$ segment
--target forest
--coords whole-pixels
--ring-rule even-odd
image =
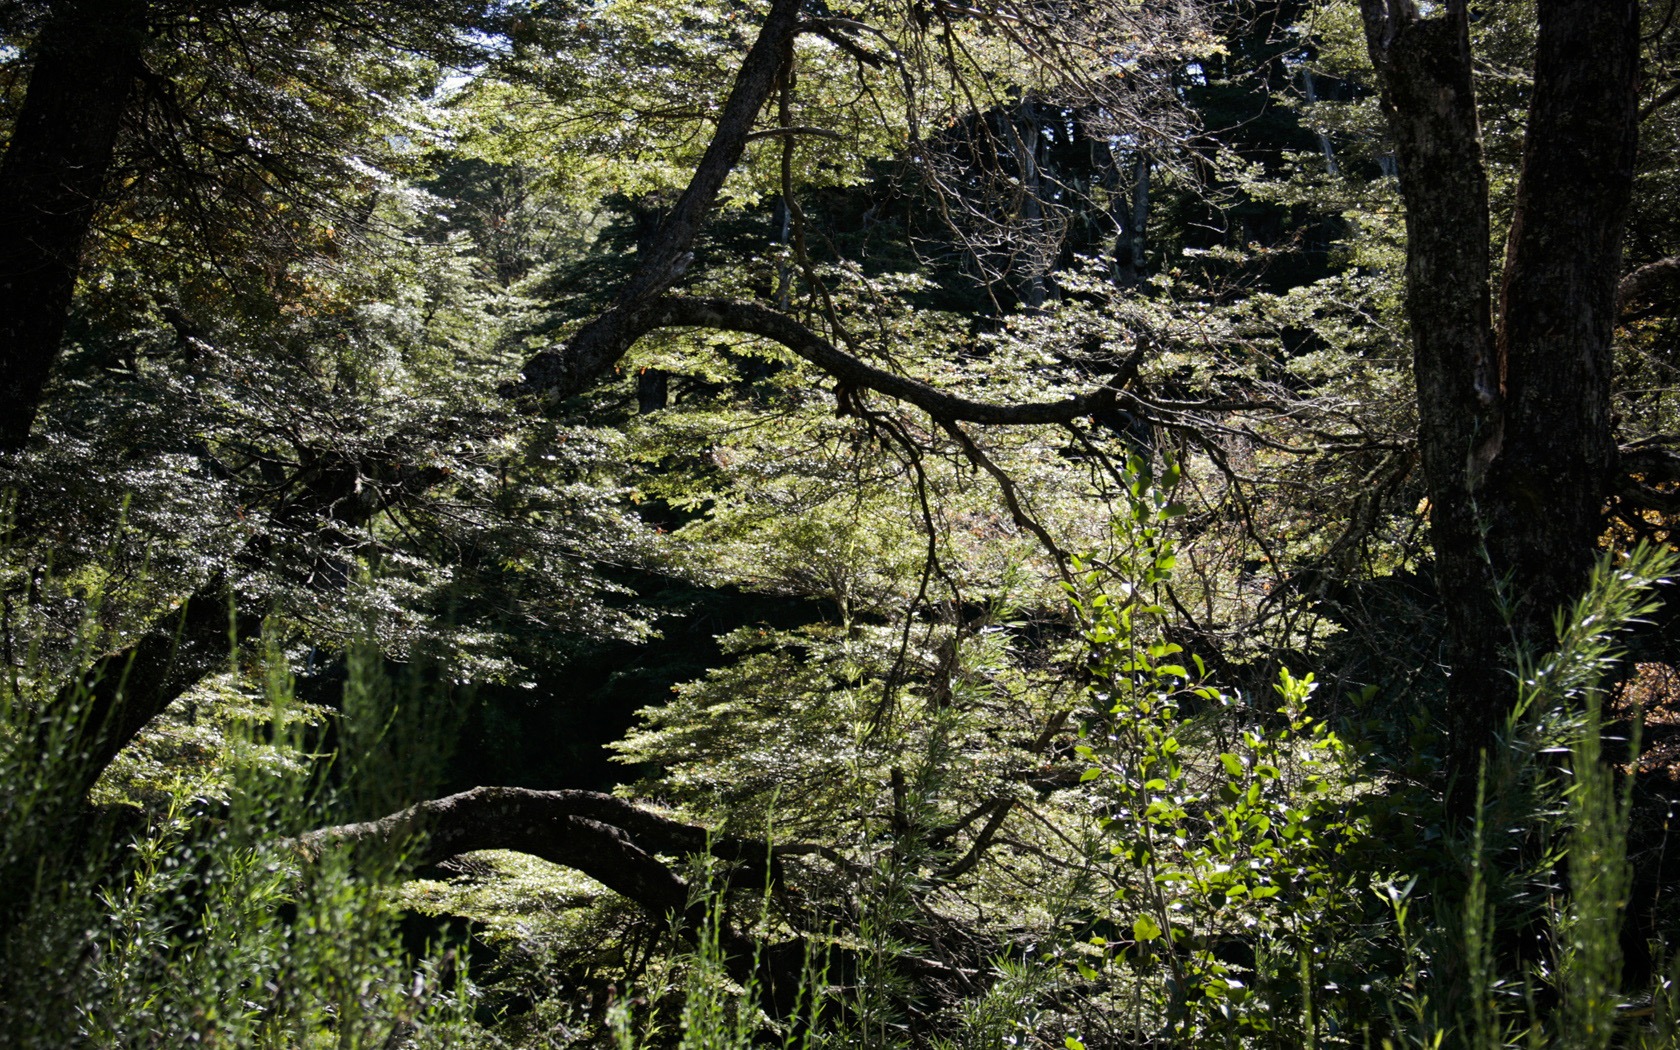
[[[1187,1048],[1675,1048],[1680,1037],[1680,607],[1680,259],[1680,0],[0,0],[0,1047],[35,1048]]]

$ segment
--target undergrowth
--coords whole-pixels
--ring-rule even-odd
[[[769,882],[752,910],[710,860],[690,859],[700,929],[669,928],[593,1017],[566,1012],[558,997],[514,1018],[468,979],[462,954],[414,955],[399,938],[400,902],[465,900],[451,885],[432,881],[394,892],[407,876],[402,848],[303,854],[293,837],[318,825],[385,812],[428,789],[416,770],[435,758],[449,720],[385,676],[370,650],[355,650],[329,753],[320,710],[299,705],[285,656],[274,643],[216,687],[229,695],[212,760],[168,784],[151,777],[143,806],[92,807],[65,789],[76,780],[75,725],[43,722],[61,676],[24,668],[0,685],[0,871],[9,890],[0,911],[0,1044],[10,1047],[640,1047],[1027,1046],[1518,1048],[1673,1047],[1680,1035],[1680,995],[1671,973],[1630,988],[1622,971],[1621,936],[1633,876],[1627,856],[1633,780],[1605,755],[1605,692],[1620,668],[1619,633],[1652,612],[1675,557],[1643,548],[1601,562],[1583,599],[1560,616],[1555,650],[1516,657],[1517,701],[1483,759],[1475,819],[1459,829],[1444,817],[1442,784],[1377,764],[1317,711],[1314,676],[1281,671],[1264,697],[1219,688],[1196,658],[1162,637],[1162,589],[1175,564],[1164,523],[1177,512],[1161,485],[1134,465],[1131,542],[1121,557],[1075,563],[1068,594],[1081,629],[1076,801],[1085,823],[1055,830],[1083,851],[1080,871],[1044,893],[1053,928],[1010,943],[966,979],[981,991],[935,1012],[917,1003],[915,924],[927,919],[952,847],[939,844],[943,795],[959,777],[956,715],[931,711],[917,750],[897,755],[891,820],[851,847],[853,925],[818,936],[792,928]],[[733,957],[719,932],[733,923],[762,945],[804,936],[810,949],[792,1006],[768,1002],[759,959]],[[614,928],[559,922],[556,935]],[[92,631],[79,650],[84,667],[99,647]],[[1368,691],[1355,706],[1368,713],[1382,699]],[[573,884],[566,901],[597,892]]]

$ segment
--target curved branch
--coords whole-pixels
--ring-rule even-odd
[[[1116,394],[1113,383],[1057,401],[998,404],[970,399],[869,364],[839,348],[792,317],[754,303],[718,298],[663,296],[627,310],[616,310],[598,320],[615,319],[615,342],[622,344],[621,354],[643,336],[662,327],[694,327],[756,335],[774,341],[835,378],[844,388],[869,389],[918,407],[942,422],[964,422],[988,425],[1023,425],[1064,423],[1112,407]]]
[[[705,828],[662,817],[615,796],[589,791],[486,786],[423,802],[377,820],[319,829],[299,837],[295,843],[310,860],[332,849],[361,844],[409,848],[408,861],[421,867],[475,850],[504,849],[525,853],[586,874],[651,913],[658,920],[681,916],[683,935],[694,942],[712,920],[731,976],[740,982],[755,978],[766,994],[765,1006],[783,1016],[797,1007],[807,948],[803,939],[762,946],[709,909],[707,902],[658,856],[708,853],[722,860],[770,863],[774,877],[777,857],[811,852],[802,847],[773,848],[765,841],[712,836]]]
[[[822,137],[837,141],[847,141],[845,136],[830,129],[807,125],[791,125],[752,132],[747,137],[748,141],[756,141],[761,139],[774,137],[787,138],[802,135]]]
[[[504,787],[480,787],[439,799],[427,801],[379,819],[317,830],[301,837],[298,844],[313,858],[331,847],[370,843],[381,845],[415,844],[409,862],[422,866],[475,850],[508,848],[582,872],[656,914],[686,915],[691,905],[688,885],[647,850],[638,845],[624,824],[634,824],[657,852],[688,853],[696,843],[705,850],[705,830],[655,816],[613,797],[585,791],[542,791]]]
[[[1672,308],[1680,298],[1680,256],[1670,256],[1641,266],[1622,278],[1616,290],[1616,310],[1618,320],[1625,322],[1651,316],[1667,308]]]
[[[1673,491],[1673,486],[1680,482],[1680,454],[1658,442],[1665,439],[1621,447],[1612,492],[1632,508],[1667,514],[1680,513],[1680,492]]]
[[[645,856],[707,853],[724,861],[763,862],[773,849],[766,841],[714,836],[705,828],[664,817],[613,795],[584,790],[541,790],[515,787],[481,786],[439,799],[426,801],[379,819],[319,829],[302,835],[297,843],[314,857],[330,847],[369,842],[395,844],[424,836],[408,860],[421,867],[479,849],[506,849],[527,853],[583,872],[626,896],[648,905],[687,906],[686,889],[679,898],[666,898],[655,882],[638,888],[612,872],[626,862],[623,856],[596,857],[578,849],[579,844],[602,844],[601,834],[634,847]]]

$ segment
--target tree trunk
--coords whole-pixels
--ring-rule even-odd
[[[31,51],[33,65],[24,102],[0,169],[0,454],[22,450],[41,404],[44,386],[59,352],[86,234],[103,192],[130,87],[139,70],[145,33],[145,0],[72,0],[55,4]]]
[[[1011,133],[1011,146],[1017,157],[1017,166],[1021,187],[1021,213],[1023,224],[1019,256],[1024,262],[1026,271],[1020,293],[1022,305],[1033,310],[1041,309],[1046,298],[1045,271],[1052,260],[1045,260],[1043,203],[1039,155],[1042,137],[1037,103],[1025,100],[1017,109],[1015,119],[1007,124]]]
[[[255,610],[260,603],[247,597],[242,606],[233,580],[239,573],[271,565],[276,546],[272,536],[260,536],[230,558],[230,564],[173,609],[159,617],[125,648],[101,656],[63,686],[41,713],[36,732],[36,755],[47,764],[68,758],[62,765],[66,793],[83,798],[119,753],[176,699],[208,676],[229,667],[238,645],[261,634],[263,617]],[[363,526],[388,504],[355,497],[364,473],[380,465],[328,453],[312,456],[312,462],[277,487],[293,493],[292,501],[274,510],[268,528],[295,535],[311,532],[329,544],[305,570],[310,586],[318,591],[340,589],[349,579],[344,553],[356,542],[342,530]],[[447,476],[436,466],[393,465],[383,480],[384,501],[401,501],[431,489]]]
[[[1456,811],[1465,816],[1481,754],[1515,695],[1508,669],[1512,644],[1541,649],[1549,642],[1554,609],[1578,595],[1591,565],[1613,455],[1608,416],[1609,344],[1616,307],[1617,258],[1632,180],[1638,38],[1636,0],[1539,0],[1539,45],[1524,160],[1497,335],[1490,317],[1488,189],[1473,93],[1467,4],[1456,0],[1426,18],[1410,0],[1362,0],[1367,37],[1394,143],[1408,234],[1407,284],[1419,413],[1419,442],[1428,483],[1438,583],[1447,618],[1449,761]]]
[[[1149,207],[1151,161],[1147,153],[1138,152],[1132,160],[1132,180],[1128,192],[1122,197],[1118,191],[1124,186],[1116,173],[1117,190],[1112,212],[1116,220],[1117,232],[1114,247],[1114,269],[1116,284],[1124,288],[1134,287],[1143,281],[1146,259],[1146,236]]]
[[[643,368],[638,374],[637,386],[638,408],[639,414],[646,415],[665,409],[669,404],[669,373],[661,368]]]
[[[1621,239],[1631,194],[1637,141],[1638,6],[1635,0],[1542,0],[1534,88],[1500,306],[1499,352],[1506,365],[1504,445],[1488,476],[1489,545],[1495,564],[1516,576],[1517,621],[1529,632],[1526,643],[1548,641],[1554,610],[1578,597],[1591,569],[1615,459],[1610,422],[1611,340],[1617,313]]]
[[[1467,16],[1462,2],[1436,18],[1419,21],[1409,4],[1367,0],[1364,4],[1369,45],[1393,139],[1406,215],[1408,315],[1412,331],[1420,445],[1431,506],[1431,535],[1448,627],[1446,650],[1453,743],[1476,755],[1492,725],[1491,715],[1509,701],[1494,573],[1484,554],[1476,494],[1489,459],[1500,450],[1500,374],[1491,318],[1488,186],[1472,82]]]
[[[1327,173],[1332,176],[1340,175],[1339,167],[1332,140],[1327,133],[1320,131],[1315,133],[1319,143],[1321,152],[1325,159]],[[1304,99],[1309,106],[1318,102],[1314,76],[1310,67],[1303,65],[1301,69],[1301,77]]]

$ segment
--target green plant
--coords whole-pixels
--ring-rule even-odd
[[[35,687],[51,687],[54,676],[19,675],[8,692],[0,734],[0,797],[6,817],[0,847],[9,873],[34,868],[35,879],[14,882],[16,902],[0,953],[0,1043],[20,1048],[84,1045],[100,1047],[379,1047],[466,1024],[464,970],[406,956],[396,930],[397,914],[385,887],[403,870],[400,853],[334,853],[308,859],[289,837],[341,814],[364,782],[389,783],[387,768],[407,723],[391,705],[395,693],[369,660],[351,661],[350,710],[384,728],[369,737],[347,734],[337,760],[356,774],[336,785],[320,772],[328,757],[315,753],[313,715],[298,708],[284,655],[271,642],[253,668],[230,679],[251,717],[234,717],[212,755],[210,773],[184,768],[159,809],[126,834],[87,815],[86,802],[62,789],[78,779],[63,772],[79,758],[57,742],[77,738],[71,726],[37,732]]]
[[[1620,933],[1631,881],[1627,852],[1633,776],[1620,774],[1603,753],[1605,693],[1623,657],[1618,638],[1658,606],[1657,588],[1675,569],[1674,553],[1641,546],[1626,555],[1602,555],[1584,596],[1556,616],[1556,648],[1542,656],[1520,651],[1516,657],[1517,701],[1483,759],[1473,825],[1440,843],[1435,855],[1402,857],[1415,874],[1394,897],[1397,918],[1417,923],[1408,933],[1416,962],[1394,985],[1399,994],[1390,1037],[1400,1045],[1609,1047],[1617,1037],[1648,1045],[1654,1033],[1672,1029],[1666,982],[1653,990],[1649,1020],[1620,1016],[1633,991],[1623,987]],[[1638,754],[1637,718],[1629,753]]]
[[[1084,625],[1088,709],[1077,752],[1090,765],[1082,777],[1093,789],[1103,843],[1114,864],[1111,897],[1113,935],[1091,938],[1103,966],[1120,968],[1113,980],[1133,986],[1135,1025],[1189,1043],[1261,1042],[1282,1046],[1315,1046],[1323,1033],[1345,1026],[1347,1004],[1337,998],[1352,965],[1348,950],[1362,923],[1360,874],[1340,861],[1366,830],[1351,803],[1364,787],[1346,743],[1307,710],[1314,679],[1282,670],[1274,687],[1279,706],[1248,704],[1209,685],[1199,659],[1194,674],[1180,660],[1181,648],[1152,629],[1167,613],[1158,596],[1176,561],[1164,524],[1179,512],[1168,495],[1177,472],[1169,468],[1159,485],[1136,456],[1129,465],[1132,548],[1130,558],[1094,569],[1081,561],[1069,593]],[[1077,964],[1088,980],[1100,977],[1095,966],[1083,960]]]

